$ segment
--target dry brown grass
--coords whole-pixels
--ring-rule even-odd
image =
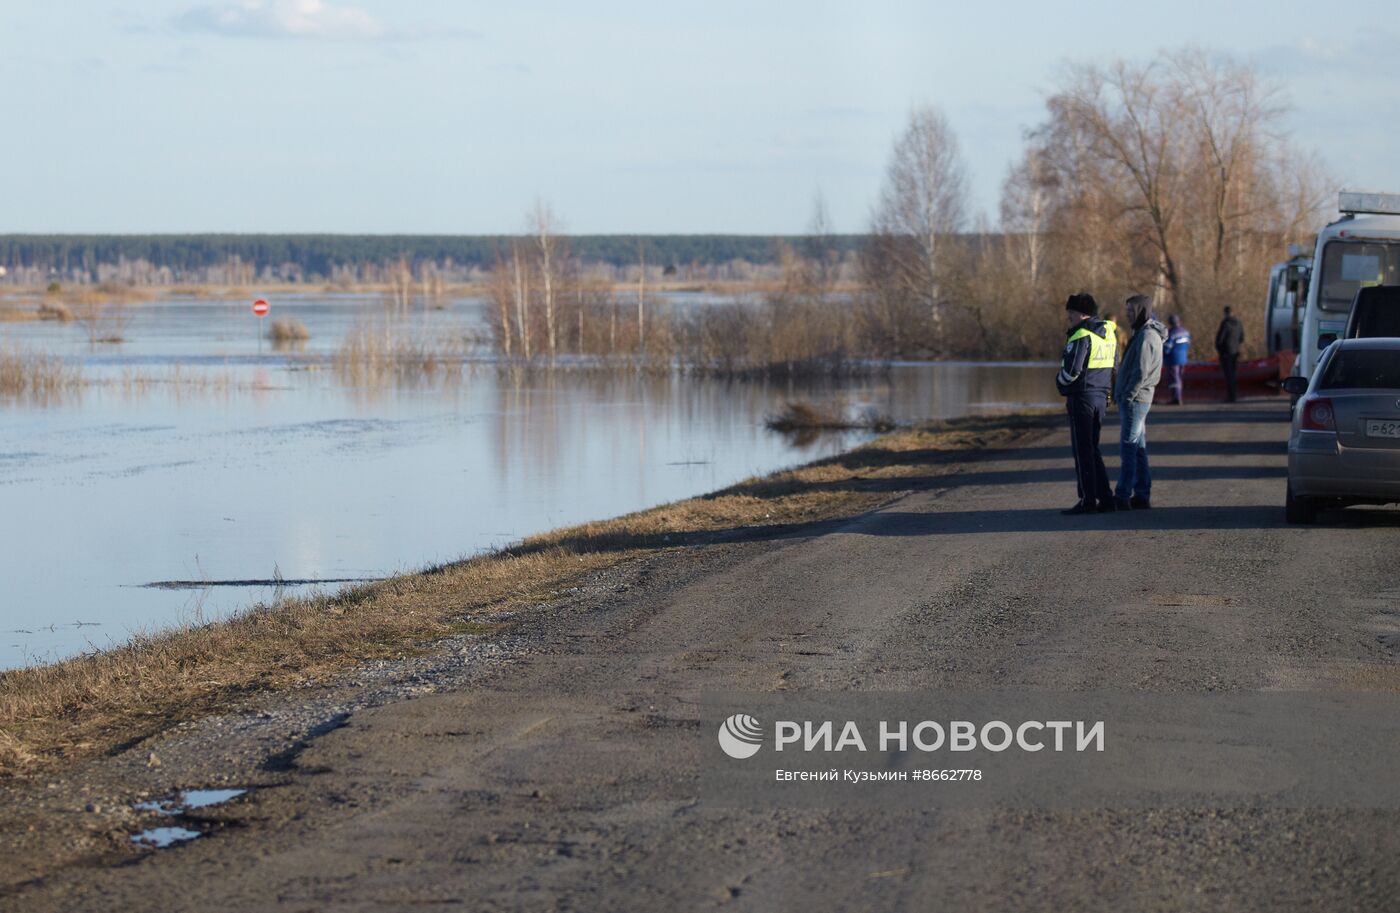
[[[767,417],[765,424],[769,429],[785,433],[808,434],[823,431],[864,429],[886,434],[898,428],[899,424],[892,418],[871,409],[866,410],[854,417],[849,417],[846,409],[839,404],[822,406],[803,400],[787,401],[778,412]]]
[[[795,524],[854,514],[888,499],[890,486],[879,480],[938,472],[974,448],[1000,445],[1047,423],[1042,416],[968,419],[937,428],[896,433],[840,456],[746,482],[715,493],[629,515],[536,536],[504,551],[348,590],[336,596],[294,599],[253,609],[229,620],[136,638],[124,646],[51,665],[0,673],[0,778],[31,775],[147,738],[181,721],[229,708],[249,695],[321,678],[359,662],[421,650],[435,638],[469,629],[474,615],[539,602],[599,568],[642,556],[694,547],[751,527]]]
[[[389,323],[378,327],[361,326],[352,330],[344,337],[333,358],[333,365],[337,378],[345,385],[359,389],[373,391],[398,386],[413,386],[458,380],[462,377],[462,356],[443,341],[428,342],[403,334]]]
[[[60,301],[45,301],[39,307],[37,311],[39,318],[45,320],[54,320],[65,323],[74,321],[75,316],[71,308],[66,304]]]
[[[310,339],[309,331],[303,322],[294,318],[277,318],[272,321],[267,336],[275,344],[287,344],[304,343]]]
[[[150,287],[153,292],[164,297],[174,297],[219,300],[234,300],[245,299],[250,302],[257,297],[272,297],[279,293],[289,293],[305,291],[307,287],[284,283],[280,284],[269,284],[263,283],[258,285],[255,293],[250,287],[219,284],[212,285],[194,284],[184,284],[161,287]]]
[[[54,292],[46,292],[46,297],[59,302],[77,306],[86,306],[142,302],[154,299],[159,294],[155,288],[147,286],[137,286],[115,282],[105,282],[93,285],[66,287]]]
[[[311,332],[306,325],[293,316],[278,316],[267,329],[267,339],[271,339],[274,349],[292,349],[303,346],[311,337]]]
[[[80,369],[51,354],[24,349],[14,344],[0,345],[0,396],[19,398],[34,402],[49,402],[81,388],[85,381]]]
[[[823,408],[806,401],[790,401],[785,403],[781,410],[767,419],[766,424],[771,430],[788,431],[810,429],[843,429],[851,427],[841,412],[827,408]]]

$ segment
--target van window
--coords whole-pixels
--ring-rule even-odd
[[[1318,302],[1323,311],[1348,312],[1357,289],[1366,286],[1400,284],[1400,244],[1378,242],[1350,241],[1332,241],[1325,244],[1321,268],[1318,274],[1319,288]]]
[[[1340,349],[1333,354],[1318,385],[1318,389],[1400,389],[1400,349]]]

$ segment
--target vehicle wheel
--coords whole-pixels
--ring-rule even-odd
[[[1318,507],[1315,501],[1305,498],[1296,498],[1290,485],[1287,490],[1286,499],[1286,519],[1288,523],[1297,524],[1310,524],[1316,521],[1318,512]]]

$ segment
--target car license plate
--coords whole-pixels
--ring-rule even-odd
[[[1366,428],[1366,435],[1370,437],[1393,438],[1400,438],[1400,421],[1382,420],[1368,420]]]

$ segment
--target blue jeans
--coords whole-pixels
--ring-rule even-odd
[[[1184,371],[1185,363],[1181,364],[1169,364],[1166,369],[1168,373],[1169,383],[1173,403],[1178,404],[1184,402]]]
[[[1146,419],[1151,406],[1151,402],[1141,403],[1119,403],[1121,425],[1120,442],[1120,474],[1116,492],[1116,498],[1123,499],[1135,496],[1150,500],[1151,480],[1147,449]]]

